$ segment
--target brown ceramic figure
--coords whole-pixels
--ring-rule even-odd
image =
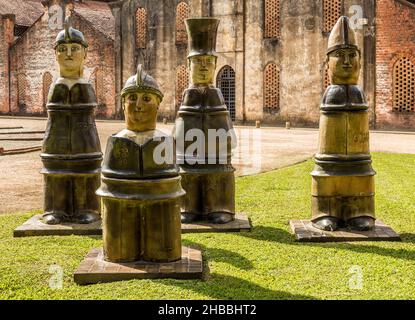
[[[58,35],[55,42],[55,53],[60,72],[60,76],[51,87],[48,98],[47,108],[48,112],[48,121],[42,149],[41,158],[44,166],[41,172],[44,176],[44,207],[43,222],[50,224],[59,224],[65,222],[85,224],[93,222],[99,219],[99,202],[95,192],[100,184],[100,171],[102,156],[99,139],[94,118],[94,109],[97,103],[93,87],[83,76],[83,66],[87,53],[87,43],[82,33],[70,26],[67,19],[64,29]]]
[[[312,174],[312,221],[314,227],[328,231],[334,231],[341,227],[347,227],[353,230],[363,231],[373,229],[375,223],[374,200],[374,178],[375,172],[372,168],[369,147],[369,131],[368,108],[363,91],[357,86],[360,69],[360,51],[357,45],[355,34],[347,17],[341,17],[330,34],[327,54],[328,58],[328,69],[331,82],[324,95],[321,106],[319,148],[318,152],[315,156],[316,165]]]
[[[181,186],[181,179],[175,160],[173,138],[156,129],[156,121],[158,108],[163,96],[155,80],[143,71],[139,65],[137,74],[129,78],[121,92],[125,117],[126,128],[113,136],[109,137],[102,167],[102,184],[97,193],[102,199],[103,238],[104,254],[104,260],[112,262],[128,262],[141,260],[155,262],[170,262],[179,260],[182,254],[181,245],[180,199],[185,193]],[[162,146],[171,146],[171,157],[165,154],[169,149]],[[157,157],[162,154],[166,156],[163,161]]]
[[[189,223],[195,221],[207,220],[213,223],[226,223],[234,220],[235,212],[235,186],[234,169],[231,163],[231,154],[234,141],[234,136],[226,138],[224,149],[217,146],[209,148],[209,131],[221,130],[228,133],[233,134],[233,128],[231,119],[220,90],[213,85],[213,81],[216,67],[217,57],[215,52],[217,31],[219,20],[211,18],[200,18],[198,19],[189,19],[185,21],[189,39],[189,53],[188,57],[191,77],[191,85],[184,92],[183,101],[176,118],[175,135],[177,142],[177,160],[180,165],[180,172],[182,176],[182,184],[186,192],[182,205],[182,223]],[[188,148],[193,144],[193,140],[188,142],[185,136],[195,130],[203,134],[204,151],[195,154]],[[219,161],[220,156],[226,161]]]

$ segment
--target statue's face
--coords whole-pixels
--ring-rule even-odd
[[[124,105],[123,105],[127,129],[134,131],[143,131],[152,130],[156,128],[156,121],[158,108],[160,101],[158,97],[154,94],[146,92],[133,92],[127,94],[124,98]]]
[[[60,73],[62,77],[71,78],[78,78],[82,76],[83,67],[84,61],[86,57],[86,49],[81,45],[77,43],[71,43],[67,44],[60,44],[56,49],[56,56],[60,69]]]
[[[216,57],[207,55],[203,55],[201,56],[195,56],[190,58],[190,69],[192,81],[193,84],[213,84],[214,75],[216,67]]]
[[[360,69],[361,65],[360,62],[360,56],[359,52],[355,49],[338,49],[329,54],[328,61],[328,68],[331,81],[332,84],[343,85],[354,85],[358,83]]]

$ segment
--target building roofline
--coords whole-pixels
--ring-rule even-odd
[[[77,17],[81,19],[89,25],[93,29],[97,32],[99,33],[112,42],[115,42],[115,39],[113,39],[108,35],[103,32],[97,28],[95,26],[93,23],[84,17],[83,16],[83,15],[78,12],[76,12],[76,8],[75,6],[74,10],[71,10],[71,14],[75,14]]]
[[[415,9],[415,4],[405,0],[394,0],[396,1],[413,9]]]

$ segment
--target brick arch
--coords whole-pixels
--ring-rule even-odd
[[[52,83],[53,78],[50,72],[45,72],[43,75],[42,80],[43,106],[43,111],[45,114],[46,110],[46,105],[48,101],[48,95],[50,87]]]
[[[402,55],[394,59],[393,69],[392,74],[392,105],[393,111],[405,113],[410,112],[415,112],[415,67],[414,58],[406,55]]]
[[[175,94],[176,100],[175,98],[176,104],[176,112],[180,106],[182,102],[183,94],[184,90],[189,86],[189,71],[186,65],[181,65],[176,68],[176,90]]]
[[[323,0],[323,31],[327,33],[331,32],[332,29],[340,17],[342,13],[342,0]]]
[[[280,0],[264,0],[264,38],[280,38]]]
[[[27,107],[26,102],[27,81],[26,75],[25,73],[18,73],[17,78],[17,100],[18,108],[19,112],[25,112]]]
[[[138,8],[136,11],[135,16],[136,30],[135,28],[136,41],[136,48],[139,49],[144,49],[146,48],[147,40],[148,24],[147,13],[145,9],[143,8]]]
[[[265,112],[272,113],[278,112],[280,109],[280,71],[278,67],[275,63],[271,62],[265,66],[263,74],[263,108]]]
[[[176,10],[176,18],[175,22],[176,32],[176,44],[187,44],[187,33],[184,20],[188,18],[190,13],[190,9],[188,4],[184,2],[181,2],[177,5]]]

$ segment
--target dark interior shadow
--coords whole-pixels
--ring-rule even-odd
[[[327,242],[323,243],[309,242],[297,242],[294,235],[285,230],[273,227],[257,226],[252,229],[252,232],[246,232],[238,234],[243,237],[247,237],[252,239],[266,241],[281,243],[298,246],[298,245],[305,246],[309,246],[327,248],[333,248],[345,250],[348,250],[359,253],[369,253],[384,256],[388,256],[393,258],[411,261],[415,261],[415,250],[383,248],[376,245],[376,241],[372,241],[370,245],[366,244],[369,242]],[[415,235],[411,234],[400,234],[402,242],[396,242],[396,244],[403,243],[408,243],[415,244]]]
[[[212,261],[222,262],[230,264],[242,270],[248,270],[253,269],[253,263],[248,259],[238,253],[223,249],[206,247],[202,244],[183,239],[182,245],[189,246],[193,248],[196,248],[202,251],[203,258],[208,254],[209,256],[209,260]]]
[[[167,283],[186,290],[190,290],[204,295],[214,299],[239,300],[311,300],[309,299],[317,300],[317,298],[312,296],[292,294],[284,291],[276,291],[265,288],[252,282],[231,276],[229,276],[218,274],[211,274],[208,281],[202,281],[196,285],[193,281],[181,281],[173,280]]]

